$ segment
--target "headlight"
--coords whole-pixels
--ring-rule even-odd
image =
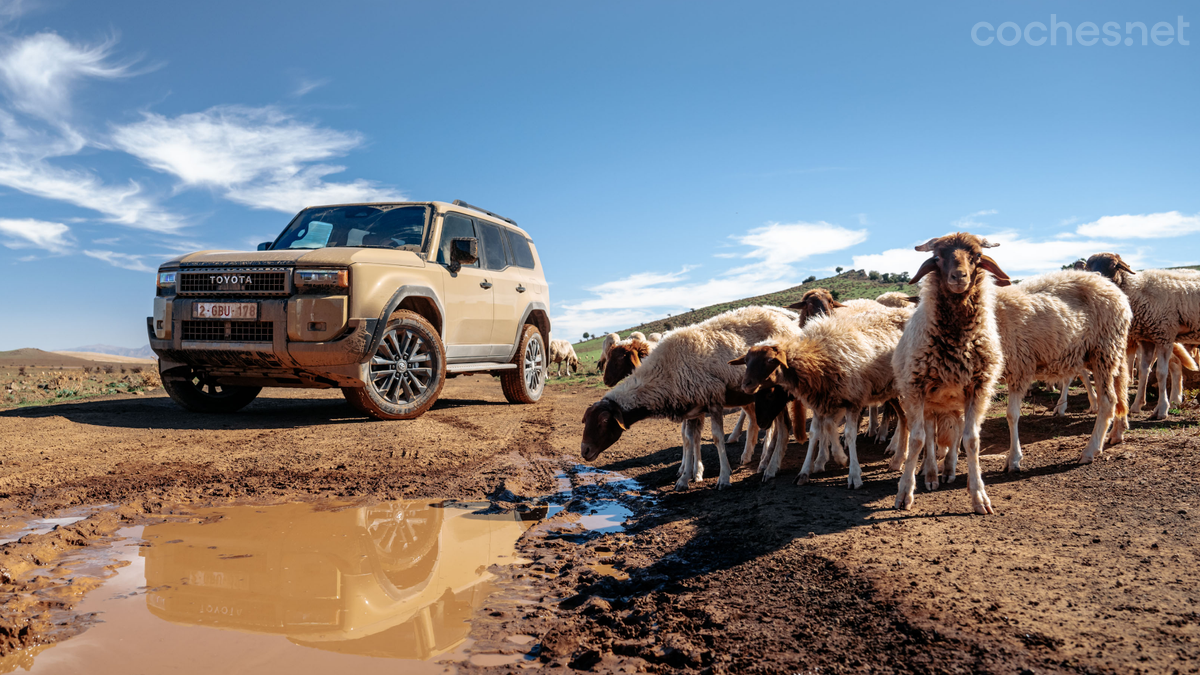
[[[298,289],[313,287],[325,287],[348,288],[349,284],[348,277],[348,270],[297,270],[294,274],[294,283]]]
[[[174,286],[176,283],[177,272],[173,271],[169,272],[159,272],[158,277],[157,284],[159,288]]]

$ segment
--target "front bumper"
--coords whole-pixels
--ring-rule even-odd
[[[296,314],[298,298],[176,298],[163,298],[162,308],[156,301],[155,316],[147,318],[149,344],[160,360],[160,369],[165,378],[175,374],[189,377],[192,370],[204,371],[222,383],[267,386],[325,387],[362,386],[362,371],[377,319],[349,318],[340,331],[330,331],[337,336],[324,341],[293,341],[289,336],[289,312]],[[255,302],[259,305],[257,322],[261,327],[270,324],[270,340],[263,339],[267,329],[259,331],[258,341],[246,341],[229,338],[240,333],[228,329],[242,322],[229,322],[223,335],[218,327],[215,333],[225,339],[183,339],[197,337],[198,331],[191,327],[185,332],[184,320],[191,321],[193,303],[214,302]]]

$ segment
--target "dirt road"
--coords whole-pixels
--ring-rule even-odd
[[[934,493],[918,492],[913,512],[892,511],[897,475],[886,470],[881,446],[863,444],[864,488],[847,491],[844,468],[820,475],[807,486],[792,486],[803,450],[792,444],[781,477],[766,486],[750,471],[735,472],[732,489],[715,491],[716,450],[706,441],[703,455],[710,481],[683,494],[671,491],[680,452],[678,425],[661,419],[640,422],[594,464],[638,479],[657,504],[634,513],[626,531],[592,538],[526,537],[521,553],[535,563],[503,572],[499,584],[522,584],[547,601],[506,605],[502,591],[473,625],[478,645],[515,632],[534,636],[531,663],[603,671],[702,669],[727,672],[1200,672],[1200,467],[1196,409],[1157,424],[1137,412],[1126,444],[1107,450],[1093,466],[1074,464],[1092,427],[1085,396],[1073,396],[1067,419],[1049,417],[1050,395],[1034,396],[1021,427],[1027,469],[1017,477],[1000,474],[1008,434],[1002,411],[994,410],[984,426],[985,478],[997,515],[971,516],[964,478]],[[89,586],[40,593],[29,572],[53,566],[58,552],[101,540],[123,524],[188,505],[434,498],[489,499],[506,509],[554,491],[555,475],[577,461],[581,414],[603,391],[583,384],[552,385],[538,406],[508,406],[492,377],[452,379],[435,409],[414,422],[368,422],[332,392],[272,390],[238,415],[215,417],[185,414],[159,393],[1,411],[0,536],[28,517],[105,504],[114,506],[77,524],[0,546],[1,653],[69,636],[87,623],[65,611]],[[596,561],[611,565],[616,577],[595,572]]]

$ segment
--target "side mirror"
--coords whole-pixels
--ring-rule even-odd
[[[464,238],[455,238],[451,240],[450,255],[450,270],[456,274],[462,266],[473,264],[478,261],[478,242],[476,238],[470,237]]]
[[[260,251],[269,250],[271,245],[274,242],[262,242],[257,245],[257,250]]]

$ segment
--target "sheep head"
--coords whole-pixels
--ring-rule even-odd
[[[650,352],[650,345],[642,340],[632,339],[614,345],[610,352],[603,371],[603,381],[606,386],[612,387],[631,374],[634,370],[640,366],[641,359],[645,358]]]
[[[799,325],[804,326],[808,320],[814,317],[831,314],[833,309],[845,306],[835,300],[829,290],[824,288],[818,288],[807,291],[800,300],[787,308],[797,310],[800,315]]]
[[[582,457],[591,462],[609,447],[616,443],[627,428],[625,420],[625,412],[620,405],[610,399],[604,398],[590,406],[585,412],[583,419],[584,429],[580,450]]]
[[[1089,257],[1086,263],[1086,269],[1091,272],[1098,273],[1118,283],[1122,281],[1122,274],[1136,274],[1121,258],[1117,253],[1099,253]]]
[[[993,259],[982,253],[983,249],[998,246],[972,234],[961,232],[932,239],[914,249],[918,251],[932,252],[933,256],[924,262],[916,274],[908,283],[916,283],[927,274],[938,272],[939,279],[952,293],[961,294],[967,292],[976,281],[978,270],[986,270],[994,274],[996,285],[1005,286],[1011,283],[1008,277]]]
[[[760,344],[752,347],[743,357],[730,361],[730,365],[745,365],[746,369],[742,384],[742,390],[748,394],[755,394],[766,382],[774,382],[775,373],[780,369],[787,367],[787,356],[784,350],[777,344]]]

